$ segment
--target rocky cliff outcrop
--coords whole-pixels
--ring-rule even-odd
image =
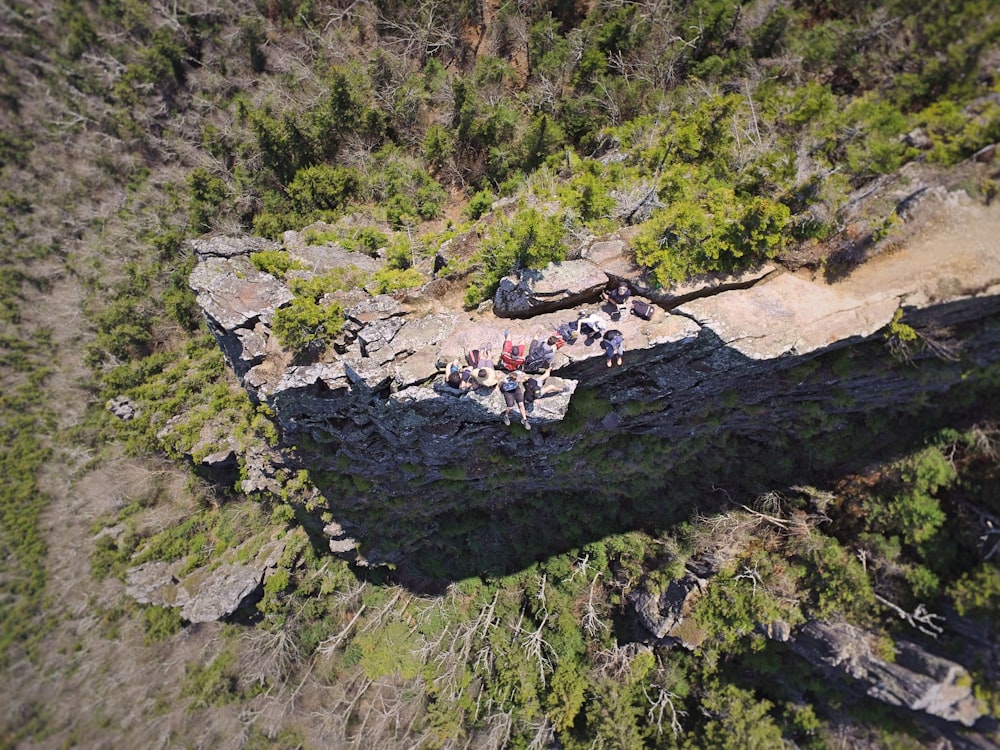
[[[782,620],[757,623],[757,628],[769,639],[786,643],[790,650],[826,674],[879,701],[970,727],[987,714],[987,708],[973,693],[971,675],[961,664],[931,652],[919,644],[901,639],[891,645],[891,654],[885,654],[886,645],[870,632],[846,622],[809,621],[795,628]],[[703,560],[689,561],[683,574],[660,590],[644,582],[627,594],[640,622],[661,647],[681,647],[694,651],[701,645],[706,634],[692,614],[698,602],[711,585],[728,585],[715,579],[714,565]],[[954,624],[963,624],[956,614]]]
[[[557,267],[533,274],[532,288],[556,289],[560,308],[524,319],[501,319],[491,312],[468,312],[416,294],[420,302],[357,291],[344,296],[347,323],[332,349],[318,361],[297,364],[277,344],[268,327],[273,311],[292,297],[284,283],[253,268],[245,254],[262,248],[260,242],[219,239],[193,242],[200,261],[190,279],[211,328],[251,396],[272,406],[290,447],[282,459],[330,479],[330,513],[352,537],[365,540],[364,559],[396,562],[434,537],[438,521],[448,519],[456,508],[497,508],[493,497],[517,497],[584,487],[595,496],[617,497],[603,464],[587,459],[588,452],[632,465],[638,461],[622,441],[656,439],[670,449],[657,456],[655,472],[685,471],[700,447],[719,436],[753,445],[788,445],[796,428],[832,436],[852,420],[970,386],[1000,360],[1000,250],[989,235],[976,235],[975,227],[996,225],[995,211],[949,195],[940,236],[950,240],[947,254],[932,243],[875,259],[836,284],[804,271],[793,273],[766,268],[741,278],[704,280],[702,287],[659,292],[660,311],[651,322],[628,316],[613,322],[626,336],[625,366],[608,368],[598,343],[582,339],[559,350],[552,370],[564,390],[535,402],[529,417],[535,428],[530,434],[500,424],[503,401],[498,391],[482,390],[461,394],[442,384],[443,367],[468,349],[492,347],[496,356],[506,328],[519,343],[548,336],[558,325],[598,306],[598,259],[605,265],[604,280],[627,278],[641,292],[641,269],[632,267],[622,240],[595,243],[583,251],[587,283],[545,285],[545,277],[563,273]],[[305,249],[298,233],[287,233],[283,245],[294,259],[313,269],[372,261],[335,247]],[[885,330],[898,309],[920,334],[908,362],[898,360],[885,345]],[[435,501],[422,507],[399,501],[426,493]],[[587,302],[565,310],[560,305],[578,298]],[[943,347],[956,356],[936,359]],[[958,228],[967,236],[955,243]]]
[[[164,562],[158,561],[146,563],[130,569],[126,577],[126,592],[140,603],[179,608],[183,619],[192,623],[217,621],[231,615],[248,599],[259,594],[265,581],[273,571],[284,548],[284,541],[279,539],[262,542],[258,540],[245,545],[256,544],[259,548],[250,562],[238,562],[248,550],[240,548],[231,551],[210,568],[199,568],[192,571],[184,571],[184,561]]]
[[[285,439],[279,453],[245,456],[244,490],[267,489],[277,463],[288,469],[308,468],[319,493],[309,500],[333,551],[363,564],[437,560],[429,574],[449,580],[502,573],[524,563],[540,545],[582,543],[644,523],[666,523],[687,511],[671,487],[680,483],[696,497],[699,473],[737,486],[754,480],[746,465],[728,463],[728,444],[766,463],[770,480],[839,465],[841,443],[878,445],[880,429],[919,405],[940,402],[994,382],[1000,361],[1000,247],[993,238],[998,213],[947,194],[940,233],[902,253],[880,257],[834,283],[810,271],[764,267],[739,277],[709,278],[667,291],[646,284],[621,237],[589,244],[576,261],[508,279],[493,304],[475,312],[462,311],[438,298],[449,287],[439,279],[418,293],[395,297],[358,291],[341,294],[346,326],[324,357],[299,363],[279,347],[269,329],[274,311],[292,298],[284,282],[254,269],[247,255],[263,247],[258,241],[216,239],[192,243],[200,261],[190,280],[215,336],[250,395],[272,407]],[[625,365],[608,368],[598,343],[583,338],[558,350],[552,372],[563,391],[536,401],[529,416],[535,429],[505,428],[499,419],[504,403],[496,390],[455,391],[442,382],[444,367],[470,349],[499,349],[506,328],[516,343],[544,337],[582,311],[596,310],[604,283],[622,280],[661,308],[650,322],[629,316],[613,321],[626,337]],[[811,622],[794,633],[778,622],[767,631],[816,664],[851,677],[878,699],[967,725],[980,715],[959,666],[902,643],[894,663],[879,658],[845,627]],[[693,572],[657,594],[639,589],[630,597],[640,620],[654,636],[693,648],[703,635],[684,618],[710,577]],[[279,246],[312,271],[370,261],[337,248],[313,248],[290,232]],[[145,601],[165,600],[186,588],[173,580],[149,590],[147,571],[136,570],[129,583]],[[885,346],[891,325],[903,324],[917,333],[905,351]],[[964,237],[941,252],[941,242],[958,228]],[[202,608],[186,603],[187,617],[201,617]]]
[[[892,660],[877,656],[872,646],[870,633],[846,623],[829,623],[813,621],[802,626],[790,641],[790,648],[809,662],[825,669],[831,676],[851,678],[866,694],[883,702],[921,712],[970,727],[986,713],[985,706],[973,696],[971,677],[965,668],[955,662],[930,653],[915,643],[900,641],[895,644]]]

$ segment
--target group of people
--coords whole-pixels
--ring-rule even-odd
[[[504,372],[497,371],[491,348],[486,344],[482,349],[464,350],[465,362],[457,357],[449,363],[445,377],[447,385],[462,391],[478,388],[499,388],[505,400],[504,425],[510,425],[510,413],[517,407],[524,429],[531,430],[525,405],[545,395],[562,391],[562,387],[546,382],[549,378],[557,349],[566,344],[575,343],[578,335],[584,337],[589,345],[598,339],[607,356],[606,367],[623,364],[624,335],[621,331],[610,327],[610,321],[599,312],[581,313],[576,320],[559,326],[556,332],[545,339],[536,338],[526,345],[512,341],[509,330],[504,332],[504,341],[499,357],[499,366]],[[602,298],[617,308],[617,318],[626,311],[631,290],[623,283],[603,293]]]
[[[492,352],[489,348],[465,350],[465,364],[458,357],[449,363],[446,375],[447,384],[462,391],[480,387],[491,388],[498,387],[505,400],[504,425],[510,425],[510,412],[516,407],[519,411],[522,424],[527,430],[531,430],[525,404],[530,404],[545,395],[563,391],[560,386],[545,382],[550,378],[556,344],[561,340],[555,335],[543,341],[536,340],[529,346],[513,343],[509,331],[505,331],[504,342],[500,357],[500,365],[505,372],[499,373],[495,366]]]

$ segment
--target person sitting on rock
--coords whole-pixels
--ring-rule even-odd
[[[525,404],[530,406],[538,399],[546,395],[563,392],[566,388],[547,382],[551,374],[551,366],[542,373],[537,374],[527,378],[523,384]]]
[[[510,336],[509,331],[505,331],[503,348],[500,357],[500,364],[501,368],[509,371],[517,370],[523,366],[526,360],[528,351],[528,347],[523,344],[514,344]]]
[[[628,308],[628,301],[633,294],[625,282],[620,282],[616,287],[606,290],[602,295],[602,299],[613,305],[617,308],[616,312],[617,318],[626,313]]]
[[[556,346],[559,340],[557,336],[551,336],[546,340],[533,339],[530,345],[524,367],[524,371],[528,373],[540,373],[547,368],[551,368],[556,352]]]
[[[593,339],[601,335],[607,328],[607,320],[598,312],[594,312],[589,314],[582,313],[578,322],[580,334],[586,337],[587,343],[591,343]]]
[[[468,365],[474,369],[486,368],[491,369],[495,367],[490,346],[487,344],[483,344],[482,348],[469,350],[463,348],[465,359]]]
[[[613,360],[617,358],[617,364],[621,367],[623,360],[623,350],[624,336],[620,330],[612,329],[605,332],[601,341],[601,345],[607,355],[607,367],[612,367]]]
[[[494,367],[483,367],[472,371],[470,375],[470,380],[476,387],[493,388],[500,382],[500,378]]]
[[[500,383],[500,390],[504,397],[505,403],[505,410],[502,418],[505,425],[510,425],[510,412],[516,404],[521,414],[521,423],[527,431],[531,429],[525,408],[525,401],[524,392],[521,383],[521,374],[515,371],[507,373]]]

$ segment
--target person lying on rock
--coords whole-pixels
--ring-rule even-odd
[[[613,305],[617,308],[616,313],[617,319],[627,312],[628,306],[628,301],[633,294],[625,282],[620,282],[617,286],[607,290],[602,295],[602,299]]]
[[[502,418],[505,425],[510,425],[510,413],[516,404],[521,414],[521,423],[527,431],[531,429],[525,408],[525,397],[521,382],[522,375],[516,371],[508,373],[500,383],[500,389],[505,401],[505,409]]]
[[[467,349],[463,346],[461,351],[465,352],[465,360],[472,369],[477,370],[484,367],[492,370],[495,366],[493,363],[493,351],[488,344],[483,344],[482,349]]]
[[[504,331],[504,340],[502,352],[500,356],[500,364],[501,368],[509,371],[517,370],[523,366],[526,360],[528,352],[528,347],[522,343],[520,344],[514,344],[510,336],[509,330]]]
[[[500,376],[492,366],[488,366],[473,370],[470,376],[470,382],[474,383],[475,387],[494,388],[500,381]]]
[[[524,371],[528,373],[540,373],[545,370],[551,368],[556,352],[556,346],[559,340],[557,336],[551,336],[546,340],[533,339],[530,345],[524,367]]]

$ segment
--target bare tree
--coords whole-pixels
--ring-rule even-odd
[[[643,693],[650,705],[647,711],[647,720],[656,727],[658,737],[664,733],[663,725],[666,712],[670,712],[669,722],[671,731],[675,739],[680,737],[683,731],[679,718],[687,713],[677,709],[673,701],[680,697],[658,685],[651,685],[649,689],[653,691],[653,695],[643,686]]]

